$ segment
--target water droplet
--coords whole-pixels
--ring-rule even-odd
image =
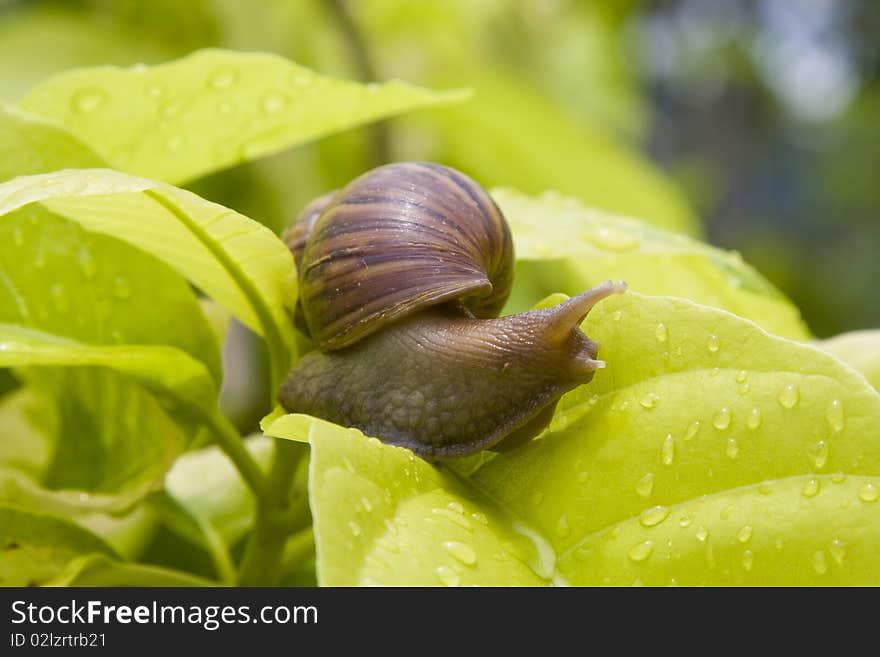
[[[667,341],[668,337],[668,329],[664,323],[658,323],[655,329],[655,336],[658,342],[663,343]]]
[[[693,520],[687,513],[683,513],[679,519],[679,525],[684,528],[692,524]]]
[[[544,493],[540,491],[533,493],[532,500],[533,506],[539,506],[543,503],[544,499]]]
[[[753,532],[752,528],[748,525],[744,525],[737,534],[737,538],[740,543],[746,543],[752,538]]]
[[[97,268],[96,262],[91,253],[87,248],[83,246],[77,251],[77,261],[85,277],[89,278],[95,275]]]
[[[145,92],[148,97],[154,99],[161,97],[165,92],[165,88],[163,84],[157,83],[150,83],[145,88]]]
[[[794,408],[799,402],[800,395],[798,387],[794,384],[787,384],[779,394],[778,399],[779,402],[784,408],[789,409]]]
[[[827,571],[828,566],[826,557],[824,551],[820,550],[814,553],[812,559],[812,565],[815,572],[820,575],[824,575]]]
[[[701,425],[700,421],[693,421],[688,427],[683,437],[683,440],[688,441],[692,439],[696,435],[699,430]]]
[[[737,383],[744,384],[748,379],[750,373],[746,370],[740,370],[737,374],[735,378]]]
[[[118,299],[123,300],[130,298],[131,293],[131,287],[129,281],[124,277],[121,276],[114,279],[112,287],[112,295]]]
[[[269,91],[261,98],[261,108],[265,114],[275,114],[282,110],[288,103],[288,98],[284,95],[276,91]]]
[[[183,143],[182,137],[177,136],[172,136],[167,140],[165,145],[167,150],[170,152],[174,152],[178,151],[181,147]]]
[[[735,508],[735,504],[728,504],[721,509],[719,513],[720,519],[727,520],[733,512]]]
[[[747,549],[743,552],[742,559],[742,563],[744,570],[751,571],[754,561],[754,557],[752,551]]]
[[[307,70],[303,69],[295,72],[290,77],[290,83],[296,87],[302,87],[308,85],[314,78],[314,74]]]
[[[467,530],[471,530],[471,525],[468,519],[462,514],[448,508],[433,508],[432,512],[449,520],[453,523]]]
[[[667,434],[667,435],[663,442],[661,449],[661,459],[663,464],[667,466],[672,465],[674,458],[674,451],[675,447],[673,438],[671,434]]]
[[[619,322],[622,317],[622,311],[618,310],[612,313],[612,317],[613,321],[618,322]]]
[[[68,297],[63,285],[59,283],[51,285],[50,292],[53,306],[56,312],[63,315],[68,313],[70,307]]]
[[[758,484],[757,489],[758,493],[762,495],[769,495],[772,491],[772,487],[770,483],[765,481]]]
[[[455,587],[459,585],[460,581],[459,575],[451,568],[444,566],[438,566],[435,570],[435,574],[438,579],[444,586],[451,587]]]
[[[727,440],[725,451],[726,454],[729,458],[734,459],[738,456],[739,451],[739,447],[737,442],[735,438],[731,438]]]
[[[488,525],[488,519],[484,513],[480,512],[474,512],[470,514],[472,519],[479,523],[483,525]]]
[[[696,536],[699,541],[704,542],[708,539],[709,533],[705,526],[701,525],[696,532]]]
[[[464,508],[459,502],[455,501],[451,501],[447,503],[447,508],[459,514],[464,514]]]
[[[24,242],[24,238],[23,233],[20,227],[16,227],[12,229],[12,238],[14,246],[19,247],[23,246]]]
[[[643,497],[649,497],[653,491],[654,479],[653,473],[647,473],[637,481],[635,488],[637,494]]]
[[[567,517],[564,513],[558,519],[556,528],[558,535],[562,538],[567,538],[571,532]]]
[[[724,407],[717,412],[713,419],[713,426],[718,430],[726,430],[730,426],[731,420],[731,413],[728,407]]]
[[[98,109],[107,101],[107,93],[98,87],[91,87],[78,91],[73,97],[73,110],[79,113],[89,113]]]
[[[600,248],[618,252],[625,252],[637,249],[641,242],[639,237],[622,231],[606,227],[602,227],[589,235],[590,241]]]
[[[829,453],[829,447],[827,441],[821,440],[815,444],[808,448],[807,452],[810,459],[817,469],[822,469],[826,464]]]
[[[846,478],[845,474],[841,472],[836,472],[831,475],[831,482],[838,484],[845,482]]]
[[[838,433],[844,429],[846,424],[842,402],[839,400],[833,400],[829,406],[826,417],[831,428],[834,433]]]
[[[588,471],[582,471],[578,473],[577,478],[578,482],[583,483],[589,482],[590,476]]]
[[[664,521],[668,516],[670,511],[668,507],[660,506],[656,506],[651,508],[643,510],[639,518],[641,524],[646,527],[652,527]]]
[[[753,408],[749,413],[747,419],[747,425],[749,429],[754,430],[758,429],[762,425],[762,420],[761,411],[757,408]]]
[[[348,526],[353,536],[357,537],[362,534],[362,529],[357,523],[353,521],[349,521]]]
[[[720,338],[716,335],[713,334],[708,337],[706,345],[708,350],[712,353],[716,353],[720,350],[721,344]]]
[[[364,509],[367,513],[372,512],[373,508],[372,502],[366,497],[361,497],[361,503]]]
[[[846,553],[846,545],[840,539],[834,539],[827,549],[838,566],[842,566]]]
[[[444,549],[454,558],[458,561],[467,566],[472,566],[476,563],[477,559],[476,553],[472,547],[464,543],[456,541],[448,541],[443,543]]]
[[[238,77],[238,73],[234,69],[218,68],[209,76],[208,81],[209,85],[216,89],[227,89],[234,85]]]
[[[640,399],[640,405],[644,408],[649,409],[653,409],[656,405],[660,398],[657,394],[653,393],[648,393]]]
[[[875,502],[880,496],[880,489],[874,483],[867,483],[859,489],[858,495],[861,500],[865,502]]]
[[[651,540],[646,540],[634,545],[628,550],[627,554],[630,559],[635,562],[640,562],[645,560],[653,553],[653,544]]]
[[[804,485],[801,492],[803,496],[808,497],[813,497],[819,493],[821,486],[819,480],[811,477]]]

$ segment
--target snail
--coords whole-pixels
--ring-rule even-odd
[[[383,165],[360,176],[337,192],[320,197],[308,205],[282,237],[294,254],[300,277],[300,305],[296,313],[317,347],[295,364],[279,391],[278,400],[288,412],[304,413],[358,429],[389,444],[406,447],[428,460],[467,455],[488,448],[519,444],[537,435],[549,422],[561,394],[589,381],[604,363],[596,359],[599,345],[580,331],[579,324],[597,301],[626,289],[626,284],[607,281],[552,308],[498,317],[512,286],[514,259],[511,232],[499,208],[479,184],[458,171],[438,164],[408,162]]]

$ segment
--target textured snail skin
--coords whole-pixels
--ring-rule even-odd
[[[327,353],[311,352],[294,367],[278,396],[285,410],[313,415],[342,425],[355,427],[390,444],[407,447],[426,459],[462,456],[496,445],[503,439],[519,442],[535,435],[545,427],[561,394],[589,381],[603,362],[595,360],[599,346],[580,331],[578,325],[595,303],[611,294],[624,292],[626,285],[608,281],[556,307],[493,319],[472,319],[440,310],[428,310],[390,325],[345,349]]]

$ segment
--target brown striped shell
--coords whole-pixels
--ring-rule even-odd
[[[282,235],[297,258],[300,274],[300,303],[310,335],[322,352],[345,347],[388,324],[433,305],[449,303],[462,313],[480,318],[497,317],[508,296],[513,276],[514,257],[511,233],[502,213],[486,191],[472,179],[451,168],[435,164],[410,162],[385,165],[367,172],[336,193],[316,199],[300,214],[300,220]]]

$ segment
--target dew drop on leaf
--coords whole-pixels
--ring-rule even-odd
[[[761,411],[757,408],[753,408],[749,413],[747,419],[747,427],[751,430],[755,430],[759,428],[762,424],[762,420]]]
[[[107,101],[107,95],[105,91],[96,87],[92,87],[83,89],[74,94],[72,101],[73,111],[80,113],[90,113],[100,108]]]
[[[373,508],[372,502],[366,497],[362,497],[361,502],[363,509],[368,513],[372,512]]]
[[[239,74],[234,69],[226,68],[219,68],[212,72],[208,79],[209,86],[218,90],[231,88],[236,82]]]
[[[556,525],[557,532],[560,538],[567,538],[571,532],[567,517],[564,513],[559,518]]]
[[[669,516],[669,508],[664,506],[656,506],[654,507],[643,510],[639,517],[639,522],[646,527],[652,527],[657,525],[664,521]]]
[[[270,115],[280,112],[288,104],[288,98],[284,95],[276,91],[269,91],[262,97],[260,105],[261,108],[264,113]]]
[[[737,534],[737,538],[740,543],[746,543],[752,538],[753,532],[752,528],[748,525],[744,525]]]
[[[713,419],[713,426],[718,430],[726,430],[730,426],[731,420],[731,413],[728,407],[723,407],[715,415]]]
[[[691,423],[688,427],[683,437],[683,440],[688,441],[692,439],[699,431],[701,424],[698,420]]]
[[[131,286],[129,282],[125,277],[120,276],[115,278],[112,285],[112,293],[114,297],[120,300],[128,299],[131,295]]]
[[[653,544],[651,540],[646,540],[631,546],[627,553],[629,559],[635,562],[641,562],[648,558],[653,553]]]
[[[845,428],[846,424],[842,402],[835,399],[829,405],[826,417],[830,427],[834,433],[839,433]]]
[[[625,252],[634,250],[640,246],[641,241],[638,236],[618,230],[605,227],[601,227],[591,234],[589,238],[597,247],[617,252]]]
[[[352,535],[356,537],[362,535],[362,529],[357,523],[353,521],[349,521],[348,526],[350,530]]]
[[[444,549],[456,560],[467,566],[471,566],[475,565],[477,561],[477,557],[476,553],[472,547],[464,543],[457,541],[448,541],[443,543]]]
[[[696,533],[696,538],[702,542],[706,541],[709,535],[708,529],[705,526],[701,525],[698,529]]]
[[[808,448],[808,455],[815,468],[822,469],[826,464],[829,453],[829,447],[827,441],[821,440]]]
[[[86,278],[90,278],[95,275],[97,268],[95,260],[88,248],[84,246],[77,251],[77,261],[81,270]]]
[[[658,342],[663,343],[667,341],[668,337],[668,329],[664,323],[658,323],[655,329],[655,336]]]
[[[661,449],[661,460],[664,465],[669,466],[673,464],[675,452],[674,451],[675,447],[674,444],[674,440],[671,434],[668,433],[662,444]]]
[[[63,285],[59,283],[51,285],[50,293],[52,304],[56,312],[62,315],[67,314],[70,308],[69,301],[66,291]]]
[[[858,495],[861,500],[868,503],[875,502],[880,496],[880,488],[872,483],[867,483],[859,489]]]
[[[831,482],[838,484],[846,482],[846,475],[841,472],[836,472],[831,475]]]
[[[736,459],[739,453],[739,448],[738,443],[735,438],[731,438],[727,440],[725,451],[726,455],[732,459]]]
[[[744,569],[751,572],[754,562],[754,557],[752,551],[747,549],[743,552],[742,559],[742,564]]]
[[[838,566],[842,565],[846,555],[846,545],[839,539],[834,539],[828,547],[828,551]]]
[[[683,513],[679,519],[679,525],[684,528],[692,524],[693,520],[687,513]]]
[[[438,566],[434,571],[437,578],[443,586],[451,587],[455,587],[459,585],[460,581],[459,575],[451,568],[444,566]]]
[[[656,405],[660,398],[656,393],[648,393],[641,398],[639,403],[643,408],[648,409],[653,409]]]
[[[820,575],[824,575],[827,571],[828,567],[826,556],[824,551],[820,550],[814,553],[812,557],[812,565],[815,572]]]
[[[819,480],[811,477],[804,485],[801,492],[804,497],[810,498],[815,496],[819,493],[821,486]]]
[[[653,491],[654,479],[653,473],[647,473],[636,482],[635,489],[637,494],[643,497],[649,497]]]
[[[798,387],[794,384],[788,384],[780,391],[778,398],[779,403],[785,408],[788,409],[794,408],[799,402],[800,395]]]
[[[720,338],[716,335],[713,334],[709,336],[706,344],[707,348],[710,353],[716,353],[720,350],[721,344]]]
[[[745,383],[748,379],[749,374],[747,370],[740,370],[737,374],[735,378],[736,382],[741,384]]]

